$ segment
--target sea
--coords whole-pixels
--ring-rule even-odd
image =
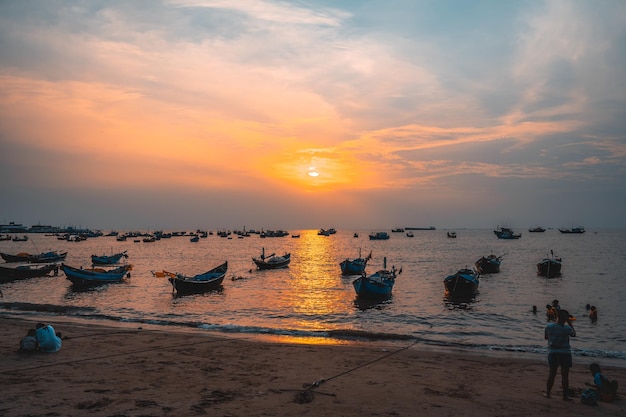
[[[491,229],[456,229],[457,238],[448,238],[446,230],[413,230],[413,237],[387,230],[340,230],[329,236],[318,235],[318,230],[292,230],[284,237],[236,236],[221,237],[214,233],[193,243],[188,236],[178,236],[153,242],[117,241],[115,237],[105,236],[74,242],[43,234],[30,234],[27,242],[1,241],[0,253],[67,251],[66,265],[89,268],[92,255],[107,255],[126,250],[133,269],[125,282],[100,286],[89,290],[75,289],[61,270],[57,276],[33,278],[1,284],[0,316],[24,318],[46,316],[51,320],[70,320],[94,322],[123,327],[152,327],[175,330],[186,330],[299,343],[338,344],[386,342],[417,345],[434,349],[450,348],[489,354],[494,353],[532,355],[545,354],[546,305],[555,299],[576,318],[577,337],[572,340],[573,355],[626,367],[626,309],[622,303],[626,300],[626,230],[589,229],[583,234],[562,234],[556,228],[535,234],[521,229],[522,237],[516,240],[499,240]],[[371,253],[367,271],[372,273],[386,265],[402,268],[391,297],[385,300],[362,300],[356,296],[352,283],[354,276],[341,276],[339,262]],[[475,299],[459,303],[446,299],[443,279],[463,268],[472,268],[477,259],[491,254],[503,256],[500,273],[480,275],[479,292]],[[166,278],[154,276],[160,270],[193,276],[211,269],[225,261],[229,261],[229,269],[221,289],[202,294],[177,296]],[[266,255],[291,253],[291,263],[287,269],[257,271],[252,258],[261,256],[262,249]],[[538,277],[536,264],[551,253],[562,258],[562,275],[555,278]],[[377,231],[389,231],[389,240],[370,240],[368,235]],[[592,322],[588,315],[591,304],[598,309],[598,321]]]

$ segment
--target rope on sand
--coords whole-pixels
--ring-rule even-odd
[[[342,376],[385,359],[391,356],[406,350],[419,343],[419,340],[411,344],[394,351],[368,362],[362,364],[350,369],[328,378],[323,378],[310,384],[304,384],[305,389],[296,393],[294,397],[294,402],[301,404],[309,403],[313,401],[315,393],[332,396],[337,396],[334,394],[325,393],[313,390],[318,387],[323,383]]]

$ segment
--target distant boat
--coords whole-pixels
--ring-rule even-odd
[[[550,252],[550,256],[548,256],[538,263],[537,264],[537,274],[540,276],[544,276],[549,278],[553,278],[561,275],[562,259],[559,257],[554,256],[552,249]]]
[[[565,228],[561,228],[557,229],[562,233],[569,234],[580,234],[585,233],[585,231],[584,227],[580,226],[581,227]]]
[[[0,256],[7,262],[36,263],[50,263],[59,262],[63,261],[66,257],[68,252],[49,251],[44,253],[36,254],[31,254],[23,252],[13,255],[5,253],[0,253]]]
[[[475,266],[477,271],[482,274],[491,273],[496,273],[500,272],[500,268],[502,257],[497,256],[493,254],[491,254],[486,257],[483,256],[475,262]]]
[[[362,276],[353,281],[353,286],[356,292],[357,296],[367,298],[371,297],[375,298],[382,297],[387,297],[391,295],[393,287],[395,283],[396,276],[402,272],[402,270],[397,270],[393,266],[391,270],[387,270],[387,260],[385,256],[382,269],[370,275],[368,275],[364,272]]]
[[[359,234],[355,232],[353,236],[354,238],[358,238],[359,236]]]
[[[451,232],[447,232],[447,237],[450,238],[455,238],[457,237],[457,233],[453,231]]]
[[[538,227],[529,228],[529,230],[527,231],[534,233],[540,233],[545,232],[546,229],[540,226],[536,226]]]
[[[123,251],[112,255],[101,255],[99,256],[95,255],[91,255],[92,265],[107,265],[116,264],[120,261],[122,257],[128,258],[127,251]]]
[[[369,234],[369,239],[372,240],[386,240],[390,238],[389,234],[386,232],[377,232]]]
[[[50,273],[54,271],[57,275],[59,266],[56,264],[12,264],[14,265],[0,264],[0,283],[3,283],[18,280],[36,277],[50,276]]]
[[[431,227],[405,227],[405,230],[435,230],[437,229],[433,226],[429,226]]]
[[[123,281],[125,277],[130,276],[131,265],[123,265],[116,268],[108,270],[100,267],[89,268],[87,269],[77,268],[62,264],[61,267],[67,278],[69,280],[76,286],[83,287],[93,286],[108,283],[115,283]]]
[[[515,234],[511,228],[505,227],[498,227],[494,232],[499,239],[517,239],[521,238],[521,234]]]
[[[28,241],[28,236],[24,235],[22,237],[16,236],[15,235],[12,239],[12,241],[16,242],[19,241]]]
[[[294,238],[300,238],[300,234],[292,234],[291,237]]]
[[[228,262],[224,262],[224,263],[204,273],[189,277],[181,274],[175,274],[163,272],[169,276],[168,280],[173,285],[173,290],[178,294],[189,294],[206,292],[212,290],[219,289],[221,286],[228,268]]]
[[[458,271],[455,274],[447,276],[444,280],[444,285],[446,294],[449,298],[464,299],[471,299],[477,294],[479,286],[479,273],[475,271],[466,268]]]
[[[410,232],[406,232],[406,236],[409,237],[414,237],[414,236],[413,232],[409,231]]]
[[[200,239],[199,235],[192,235],[190,238],[190,242],[199,242]]]
[[[284,268],[289,266],[290,261],[290,253],[287,253],[282,256],[277,256],[274,254],[267,256],[265,256],[264,248],[262,248],[262,255],[258,258],[252,258],[258,269],[263,270]]]
[[[340,263],[340,266],[342,275],[360,275],[364,272],[368,262],[372,256],[371,252],[367,257],[363,258],[361,255],[361,251],[359,248],[359,257],[354,259],[346,259]]]
[[[396,228],[392,229],[392,232],[395,233],[404,233],[405,231],[405,229],[403,228]]]

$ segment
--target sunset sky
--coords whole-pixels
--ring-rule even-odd
[[[45,224],[109,229],[248,228],[316,229],[322,227],[371,229],[405,226],[491,228],[503,223],[521,229],[536,225],[547,227],[626,227],[626,2],[619,0],[588,1],[350,0],[167,0],[121,1],[0,0],[0,223]]]

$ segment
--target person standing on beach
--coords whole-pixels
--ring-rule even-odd
[[[549,399],[559,366],[561,369],[562,384],[563,394],[563,400],[569,401],[573,399],[569,395],[569,371],[572,366],[572,358],[569,337],[576,337],[576,332],[570,320],[570,316],[568,311],[561,309],[558,313],[558,319],[557,323],[551,322],[545,326],[544,336],[548,343],[548,354],[549,374],[546,386],[546,391],[545,396]]]

